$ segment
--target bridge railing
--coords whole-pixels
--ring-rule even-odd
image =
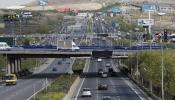
[[[79,46],[79,48],[83,50],[84,49],[93,49],[108,50],[152,50],[161,49],[161,46],[130,46],[132,47],[124,46]],[[14,46],[17,47],[21,47],[25,49],[57,49],[57,47],[52,45],[26,45],[22,46]]]

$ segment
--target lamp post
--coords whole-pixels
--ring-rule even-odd
[[[161,72],[162,70],[161,75],[161,84],[162,82],[161,87],[162,90],[161,91],[162,96],[162,100],[164,100],[164,62],[163,53],[164,55],[163,50],[163,43],[162,38],[163,40],[162,35],[161,33],[161,57],[162,55],[161,60]]]

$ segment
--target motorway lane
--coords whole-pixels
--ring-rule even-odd
[[[35,73],[40,75],[39,76],[38,78],[37,75],[33,75],[36,77],[32,77],[32,76],[28,78],[23,79],[19,79],[17,84],[16,85],[8,86],[1,85],[0,90],[0,98],[3,100],[25,100],[35,93],[37,91],[46,86],[46,78],[44,74],[49,73],[53,73],[53,71],[49,69],[52,69],[53,67],[57,67],[57,69],[58,69],[56,73],[65,73],[67,70],[69,66],[66,62],[61,65],[57,65],[59,59],[55,59],[57,60],[54,60],[52,64],[47,68],[43,71],[40,73]],[[47,82],[49,83],[53,81],[53,78],[47,78]],[[42,76],[43,74],[43,78]]]
[[[100,100],[105,96],[111,96],[112,100],[152,100],[135,85],[130,79],[125,76],[118,70],[118,77],[113,77],[103,78],[94,76],[94,77],[85,78],[84,82],[80,90],[82,90],[84,88],[90,88],[92,91],[92,97],[86,97],[82,98],[81,95],[81,91],[78,95],[78,96],[77,100]],[[90,73],[97,72],[98,68],[102,68],[106,71],[107,71],[107,67],[106,69],[105,64],[110,62],[111,64],[112,65],[113,65],[110,60],[109,58],[108,61],[105,59],[103,59],[103,62],[91,61],[88,72]],[[108,90],[97,90],[97,87],[99,83],[108,84]],[[116,66],[112,66],[115,67],[116,69]],[[74,97],[73,99],[75,99]]]

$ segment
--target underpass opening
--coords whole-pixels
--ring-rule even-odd
[[[113,51],[92,51],[92,57],[95,58],[111,58],[113,54]]]

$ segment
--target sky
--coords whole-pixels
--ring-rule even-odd
[[[11,6],[18,6],[24,4],[29,3],[33,1],[36,1],[34,0],[0,0],[0,8],[5,8]]]

